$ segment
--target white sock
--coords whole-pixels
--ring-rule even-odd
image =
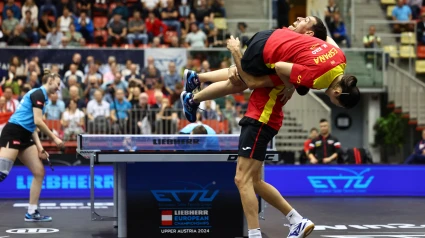
[[[249,229],[248,232],[248,237],[251,238],[262,238],[261,232],[260,228],[255,228],[257,229]]]
[[[31,205],[31,203],[28,207],[28,213],[31,214],[35,213],[35,209],[36,211],[38,207],[38,205]]]
[[[292,209],[286,216],[286,217],[291,225],[296,224],[302,221],[303,217],[294,209]]]

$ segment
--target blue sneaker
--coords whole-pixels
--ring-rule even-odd
[[[199,89],[200,87],[200,82],[198,76],[196,72],[191,70],[185,69],[184,72],[183,76],[185,81],[185,91],[190,93],[194,91],[195,89]]]
[[[290,231],[288,237],[289,238],[304,238],[311,234],[315,227],[314,223],[310,220],[306,218],[303,218],[302,221],[296,224],[291,224],[290,227]]]
[[[183,105],[183,111],[188,121],[192,123],[195,122],[196,122],[196,115],[199,104],[200,103],[195,103],[193,100],[193,94],[189,92],[183,91],[180,96],[182,105]]]
[[[48,216],[42,216],[36,209],[35,213],[32,214],[26,213],[25,217],[25,221],[28,222],[50,222],[52,221],[52,217]]]

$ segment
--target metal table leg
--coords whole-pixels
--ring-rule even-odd
[[[126,163],[120,163],[117,165],[118,169],[117,173],[118,179],[118,185],[117,189],[118,197],[118,236],[119,238],[123,238],[127,237],[127,214],[126,185]]]
[[[114,212],[113,216],[116,217],[118,217],[118,174],[118,168],[117,163],[113,163],[113,173],[114,181],[113,198],[114,208]],[[114,227],[117,227],[118,225],[118,224],[117,220],[113,222]]]

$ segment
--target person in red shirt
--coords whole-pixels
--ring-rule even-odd
[[[167,25],[166,25],[159,19],[155,16],[154,12],[150,11],[152,12],[149,12],[148,17],[145,21],[146,29],[149,38],[149,42],[152,43],[154,37],[160,37],[161,39],[161,41],[163,41],[163,37],[165,33],[167,30]]]
[[[311,128],[310,130],[310,134],[308,139],[304,142],[303,153],[303,158],[304,156],[306,161],[309,160],[308,155],[309,155],[310,145],[310,144],[312,140],[317,138],[319,134],[318,133],[318,129],[316,128]],[[303,164],[302,162],[301,164]]]

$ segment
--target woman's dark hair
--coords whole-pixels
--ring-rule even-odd
[[[77,100],[72,99],[70,100],[69,101],[66,106],[67,107],[69,107],[71,103],[71,102],[75,103],[75,106],[76,104],[78,108],[78,104]]]
[[[313,25],[311,29],[314,33],[314,37],[318,38],[324,41],[326,41],[327,35],[327,30],[325,25],[322,20],[318,17],[316,16],[312,16],[315,18],[316,22],[317,23]]]
[[[357,79],[355,76],[349,75],[343,75],[343,76],[340,82],[339,81],[339,85],[341,88],[342,92],[338,99],[339,99],[340,104],[345,108],[349,108],[348,109],[352,108],[357,105],[360,100],[360,92],[356,85],[357,83]]]

